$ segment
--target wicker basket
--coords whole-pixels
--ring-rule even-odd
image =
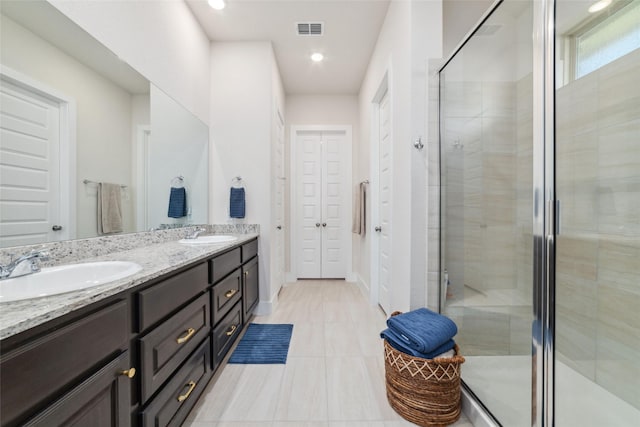
[[[458,420],[461,412],[460,397],[460,368],[465,359],[459,355],[459,347],[455,345],[455,356],[448,358],[424,359],[412,356],[395,349],[384,339],[386,390],[388,400],[392,408],[405,419],[420,426],[427,427],[447,426]]]

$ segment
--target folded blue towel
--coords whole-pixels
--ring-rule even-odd
[[[455,344],[454,340],[450,339],[440,346],[427,353],[422,353],[405,345],[404,344],[402,339],[389,329],[387,329],[381,332],[380,336],[385,339],[392,347],[401,352],[417,357],[428,359],[432,359],[454,348]]]
[[[424,308],[420,308],[409,312],[390,317],[387,321],[387,325],[402,341],[404,345],[424,354],[430,353],[454,337],[457,333],[457,327],[453,321],[447,317]]]
[[[185,217],[187,214],[186,191],[184,187],[171,187],[170,192],[169,204],[168,211],[168,217],[174,218],[178,218]]]
[[[232,187],[230,190],[230,218],[245,218],[245,189]]]

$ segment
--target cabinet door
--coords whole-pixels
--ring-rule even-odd
[[[128,427],[131,423],[129,401],[130,403],[130,378],[122,373],[129,369],[129,352],[124,352],[92,376],[73,389],[38,415],[24,425],[31,427],[46,427],[66,425],[94,427]],[[34,387],[38,385],[34,383]]]
[[[259,290],[258,267],[258,257],[255,257],[249,262],[243,265],[243,310],[245,322],[248,320],[251,313],[258,303],[259,299]]]
[[[128,347],[128,306],[126,301],[117,301],[100,310],[75,321],[68,325],[54,330],[39,338],[6,353],[0,355],[0,425],[5,426],[17,425],[59,397],[69,386],[80,382]]]

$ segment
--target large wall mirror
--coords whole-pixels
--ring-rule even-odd
[[[115,184],[121,222],[113,233],[137,232],[160,227],[204,223],[208,221],[208,127],[46,1],[4,1],[0,2],[0,62],[1,66],[0,131],[0,247],[5,247],[96,236],[106,233],[99,231],[98,183]],[[169,217],[170,187],[186,189],[186,207]],[[99,206],[113,213],[113,201],[106,200]]]

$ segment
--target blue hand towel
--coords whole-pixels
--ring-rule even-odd
[[[169,204],[168,211],[168,217],[174,218],[178,218],[185,217],[187,214],[186,191],[184,187],[171,187],[170,192]]]
[[[457,327],[453,321],[447,317],[424,308],[420,308],[406,313],[390,317],[387,321],[387,325],[403,342],[403,344],[421,353],[430,353],[435,349],[454,337],[457,333]]]
[[[245,218],[245,189],[232,187],[230,190],[230,218]]]
[[[454,348],[455,344],[454,340],[450,339],[440,346],[428,353],[422,353],[411,348],[403,344],[402,339],[397,336],[394,332],[389,329],[387,329],[380,333],[381,338],[386,339],[389,344],[398,351],[417,357],[428,359],[432,359],[439,355],[444,353]]]

